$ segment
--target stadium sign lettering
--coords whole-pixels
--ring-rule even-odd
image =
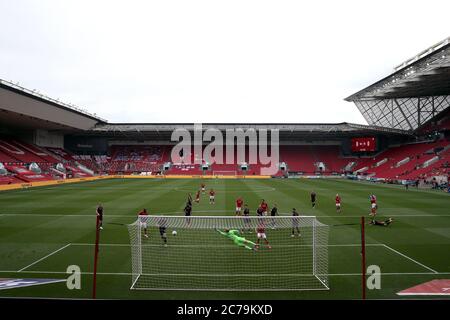
[[[201,165],[205,163],[214,164],[235,164],[237,158],[237,163],[242,164],[262,164],[261,171],[261,175],[270,175],[274,174],[278,171],[279,159],[279,129],[270,129],[270,145],[268,142],[268,129],[261,129],[249,128],[245,130],[241,128],[231,129],[226,129],[225,134],[225,140],[221,130],[214,128],[210,128],[204,131],[203,130],[202,124],[194,124],[194,135],[193,140],[190,131],[184,128],[178,128],[173,131],[171,137],[171,141],[179,142],[172,148],[171,155],[171,162],[175,164],[193,165],[191,164]],[[248,140],[248,159],[246,156],[246,143]],[[223,156],[224,148],[226,148],[226,157]],[[203,146],[204,142],[209,142],[204,149]],[[192,145],[193,143],[194,157],[192,157]],[[268,150],[270,146],[270,157]]]

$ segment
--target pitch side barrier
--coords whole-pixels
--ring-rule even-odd
[[[272,176],[256,175],[166,175],[165,178],[172,179],[170,178],[177,179],[270,179],[271,177]]]
[[[25,183],[18,183],[6,185],[0,185],[0,191],[12,190],[21,189],[26,189],[34,187],[38,187],[67,184],[84,182],[101,180],[110,179],[201,179],[217,179],[268,179],[272,177],[270,176],[253,175],[249,176],[232,176],[192,175],[154,175],[150,176],[128,175],[109,175],[105,176],[98,176],[92,177],[76,178],[56,180],[40,181]]]
[[[112,177],[116,178],[135,179],[217,179],[215,178],[224,179],[268,179],[272,176],[254,175],[154,175],[150,176],[130,175],[113,175]]]
[[[296,176],[292,178],[307,179],[340,179],[347,178],[343,175],[307,175],[303,176]]]

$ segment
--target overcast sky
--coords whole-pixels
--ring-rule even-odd
[[[52,97],[81,106],[113,122],[366,122],[353,104],[342,100],[349,95],[389,74],[394,66],[450,35],[450,1],[407,1],[379,0],[371,2],[357,1],[266,1],[226,0],[138,1],[0,0],[0,78],[17,82],[29,89],[36,89]]]

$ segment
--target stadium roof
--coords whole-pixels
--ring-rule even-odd
[[[39,128],[51,130],[86,130],[91,128],[98,123],[106,123],[106,121],[94,114],[92,114],[85,110],[70,104],[63,103],[57,99],[53,99],[34,90],[30,90],[13,83],[0,79],[0,123],[4,125],[9,125],[14,124],[14,126],[29,128]]]
[[[425,50],[395,67],[392,73],[384,78],[348,97],[344,100],[349,101],[361,100],[367,98],[371,99],[376,98],[402,98],[424,96],[436,96],[450,94],[450,37]]]
[[[369,124],[406,130],[415,130],[430,120],[450,106],[450,37],[449,37],[414,56],[394,68],[393,73],[348,97],[344,100],[354,102]]]
[[[201,125],[204,130],[210,129],[212,128],[221,130],[241,128],[244,129],[252,128],[257,129],[277,129],[281,131],[321,132],[337,132],[354,131],[367,130],[397,133],[406,133],[401,130],[392,129],[380,127],[356,124],[343,122],[343,123],[266,123],[202,123]],[[192,131],[197,124],[191,123],[114,123],[109,123],[107,124],[100,124],[91,130],[96,131],[172,131],[178,128],[184,128]]]
[[[225,123],[206,123],[202,124],[202,130],[212,129],[217,129],[223,131],[240,128],[246,130],[250,128],[258,129],[278,129],[280,132],[280,138],[287,139],[291,138],[294,140],[299,136],[306,136],[311,137],[318,136],[323,137],[365,135],[373,134],[408,135],[407,131],[388,128],[356,124],[348,123],[333,123],[329,124],[323,123],[290,123],[286,124],[268,123],[240,123],[235,124]],[[169,139],[172,132],[176,129],[183,128],[193,132],[195,123],[159,123],[155,124],[141,123],[110,123],[106,124],[100,124],[88,132],[91,135],[102,135],[116,137],[152,139]]]

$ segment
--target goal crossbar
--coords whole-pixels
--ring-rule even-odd
[[[147,226],[152,227],[180,228],[199,229],[219,229],[224,228],[228,229],[244,227],[248,225],[253,228],[261,225],[271,227],[274,225],[279,228],[292,228],[293,225],[297,225],[301,227],[326,226],[317,220],[315,216],[269,216],[180,216],[159,215],[155,216],[148,216],[146,219]],[[138,219],[134,224],[138,224]]]

